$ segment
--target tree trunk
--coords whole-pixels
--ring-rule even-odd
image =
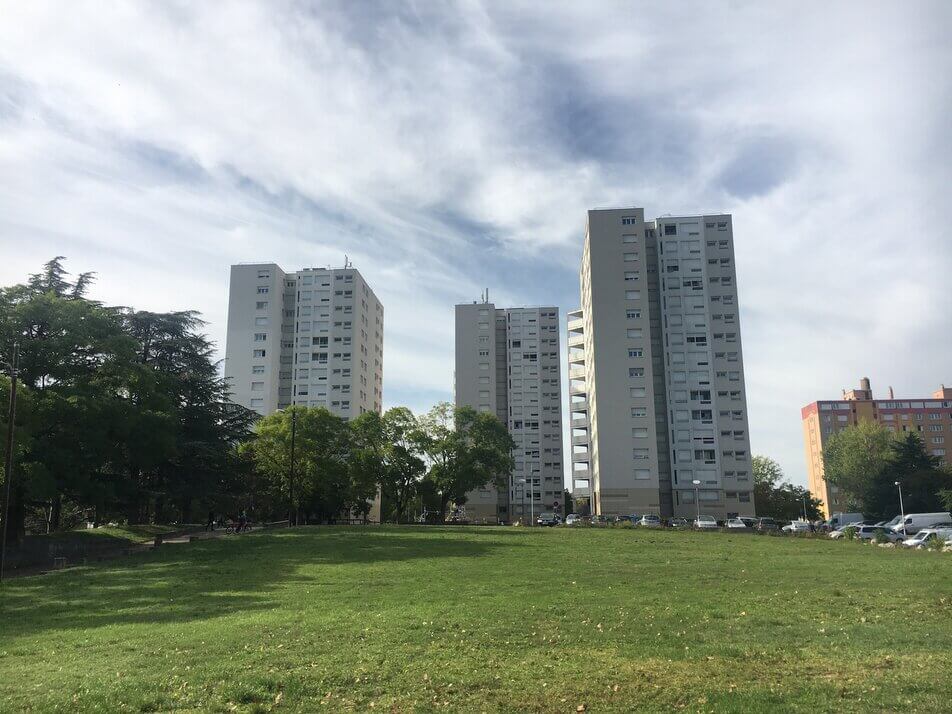
[[[59,531],[61,527],[62,509],[62,494],[57,493],[52,502],[50,518],[50,530],[54,532]]]

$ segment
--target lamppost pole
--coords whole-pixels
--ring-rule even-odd
[[[530,527],[535,525],[534,516],[534,497],[535,493],[534,486],[534,476],[530,476],[530,483],[531,487],[530,498]]]
[[[2,582],[5,560],[7,537],[9,530],[9,516],[13,470],[14,426],[16,405],[19,349],[18,344],[14,342],[12,363],[8,365],[10,369],[11,383],[8,410],[8,423],[6,436],[4,501],[2,517],[2,544],[0,544],[0,582]]]
[[[296,415],[296,411],[292,405],[291,410],[291,429],[290,462],[289,493],[290,504],[289,513],[289,526],[296,526],[297,515],[294,498],[295,462]]]
[[[900,481],[895,481],[899,494],[899,498],[901,514],[901,521],[903,533],[904,537],[907,535],[905,523],[904,509],[901,489],[901,485]]]
[[[692,482],[695,488],[696,517],[695,527],[699,527],[699,519],[700,515],[699,506],[699,487],[702,481],[694,479]]]
[[[519,478],[515,482],[522,484],[521,492],[521,502],[522,510],[520,520],[524,520],[525,500],[525,494],[526,478]]]

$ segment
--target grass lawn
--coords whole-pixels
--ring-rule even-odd
[[[117,542],[136,543],[144,543],[151,542],[156,535],[181,531],[182,526],[139,524],[137,525],[103,526],[90,529],[83,528],[70,531],[64,531],[42,536],[53,540],[92,539],[113,540]]]
[[[862,711],[952,712],[952,555],[929,552],[898,552],[854,543],[723,534],[600,529],[314,528],[176,545],[92,567],[5,582],[0,593],[0,711],[168,710],[307,711],[566,711],[715,711],[719,712]]]

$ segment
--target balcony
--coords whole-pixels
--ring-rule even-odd
[[[583,435],[572,436],[572,445],[584,445],[587,447],[590,442],[590,438],[588,434]]]
[[[584,379],[586,375],[586,370],[582,367],[574,367],[569,369],[569,379]]]
[[[572,418],[570,424],[572,428],[589,428],[589,420],[587,416],[584,417]]]
[[[578,350],[574,352],[574,353],[570,351],[568,358],[569,364],[581,365],[585,365],[585,354],[583,350]]]
[[[584,383],[579,385],[570,385],[569,392],[570,395],[587,395],[587,388]]]
[[[577,333],[568,335],[568,347],[584,347],[584,335]]]
[[[582,318],[576,319],[570,319],[567,323],[567,328],[569,332],[581,332],[584,328],[584,324]]]
[[[572,476],[573,480],[583,478],[587,479],[590,478],[590,468],[586,467],[584,468],[576,468],[572,470]]]

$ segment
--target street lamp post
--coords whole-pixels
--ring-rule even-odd
[[[899,494],[899,498],[901,514],[901,519],[903,534],[905,536],[907,535],[905,523],[904,509],[901,489],[901,485],[900,481],[895,481]]]
[[[289,521],[289,526],[295,526],[297,523],[297,511],[295,506],[294,495],[295,465],[295,448],[296,426],[296,411],[292,406],[291,411],[291,433],[290,456],[289,496],[290,500]]]
[[[5,559],[7,536],[9,529],[9,512],[13,471],[14,423],[15,417],[19,351],[18,343],[14,343],[12,364],[7,365],[10,369],[11,383],[8,410],[8,423],[6,436],[4,501],[2,517],[2,544],[0,544],[0,582],[2,582]]]
[[[699,527],[699,518],[700,514],[699,509],[699,487],[702,481],[694,479],[692,482],[695,488],[696,517],[695,527]]]
[[[516,479],[516,482],[522,484],[521,492],[521,502],[522,508],[521,519],[524,519],[525,503],[525,486],[528,481],[524,478]]]

